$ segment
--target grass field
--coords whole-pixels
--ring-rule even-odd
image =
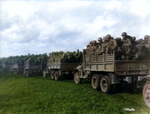
[[[75,81],[71,80],[55,81],[50,79],[50,77],[46,77],[46,78],[38,76],[36,77],[25,77],[21,74],[5,74],[1,72],[0,75],[0,114],[52,114],[50,113],[59,114],[124,114],[128,113],[137,114],[150,114],[150,110],[144,103],[141,93],[128,93],[122,92],[124,93],[110,94],[109,95],[102,93],[103,92],[93,90],[91,86],[90,81],[86,80],[85,79],[84,83],[78,85],[73,82]],[[133,112],[126,112],[125,113],[124,108],[133,108],[136,110]]]

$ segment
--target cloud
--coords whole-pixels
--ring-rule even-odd
[[[24,55],[28,53],[34,54],[47,53],[54,51],[74,51],[79,48],[81,50],[92,40],[97,40],[98,37],[102,37],[106,35],[106,34],[110,34],[114,37],[121,37],[121,33],[125,31],[130,35],[140,38],[149,33],[150,27],[149,28],[150,22],[150,6],[149,8],[150,2],[146,0],[142,1],[137,1],[133,0],[129,1],[124,1],[114,0],[112,1],[43,1],[0,1],[1,6],[0,23],[0,57],[14,55]]]

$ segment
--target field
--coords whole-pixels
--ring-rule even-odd
[[[55,81],[50,79],[50,77],[45,77],[45,78],[40,76],[34,77],[25,77],[21,74],[5,74],[1,72],[0,73],[0,114],[124,114],[128,113],[137,114],[150,114],[150,110],[144,103],[141,92],[139,93],[127,93],[125,92],[113,94],[105,94],[99,91],[93,90],[91,86],[90,81],[86,80],[81,84],[78,85],[73,82],[75,81],[71,80]],[[136,110],[132,112],[126,112],[125,113],[124,108],[133,108]]]

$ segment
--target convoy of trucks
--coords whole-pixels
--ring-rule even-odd
[[[150,57],[146,57],[149,59],[144,60],[142,56],[141,55],[142,60],[138,59],[116,59],[118,55],[118,50],[116,49],[111,49],[111,54],[106,51],[100,54],[98,53],[93,53],[89,47],[90,46],[86,46],[89,48],[83,50],[82,52],[78,50],[77,52],[69,52],[53,53],[56,55],[52,56],[52,54],[48,57],[44,54],[43,59],[37,59],[38,63],[30,61],[30,55],[28,60],[24,61],[24,64],[20,64],[16,63],[9,65],[5,64],[1,65],[1,69],[6,68],[10,70],[8,71],[15,73],[19,73],[23,72],[24,76],[28,76],[43,75],[43,77],[46,77],[46,75],[50,75],[52,80],[60,80],[62,76],[67,75],[74,76],[74,81],[76,84],[80,84],[83,78],[84,79],[90,79],[92,87],[96,90],[100,90],[105,93],[109,93],[112,91],[114,91],[117,86],[123,83],[130,84],[131,88],[135,89],[139,87],[144,89],[143,90],[143,98],[147,106],[150,107]],[[126,56],[136,56],[131,54],[130,54],[126,54]],[[130,47],[132,53],[132,49],[136,49]],[[130,49],[125,47],[125,49],[130,50]],[[47,60],[45,62],[44,56]],[[96,46],[92,48],[95,49]],[[110,43],[108,42],[103,42],[106,43]]]

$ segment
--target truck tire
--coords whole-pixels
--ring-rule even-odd
[[[149,81],[147,82],[146,82],[143,88],[143,99],[146,105],[150,108],[150,81]]]
[[[93,89],[98,90],[100,89],[100,77],[96,74],[94,74],[91,79],[91,82]]]
[[[29,72],[26,72],[26,76],[29,77]]]
[[[100,83],[100,87],[102,92],[105,93],[110,93],[111,89],[111,85],[108,77],[106,76],[105,76],[101,78]]]
[[[46,71],[44,69],[43,73],[43,77],[46,77]]]
[[[59,80],[59,71],[56,71],[55,74],[55,80]]]
[[[55,74],[54,76],[55,72],[53,71],[51,71],[51,79],[54,80],[55,78]]]
[[[24,69],[23,74],[25,77],[26,75],[26,71]]]
[[[81,79],[79,73],[79,71],[77,71],[74,75],[74,82],[77,84],[81,84]]]

